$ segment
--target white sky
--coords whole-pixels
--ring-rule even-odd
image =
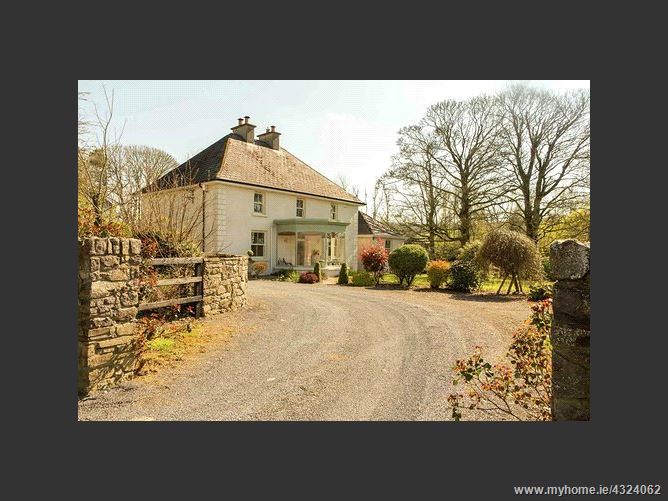
[[[418,122],[429,105],[445,99],[466,97],[493,92],[506,86],[510,81],[378,81],[281,81],[79,81],[78,90],[90,93],[89,100],[104,109],[102,84],[115,93],[114,120],[117,130],[124,128],[121,143],[152,146],[166,151],[182,162],[230,132],[230,128],[237,124],[237,118],[249,115],[258,135],[273,124],[281,134],[280,145],[332,180],[340,173],[360,187],[360,198],[364,199],[365,187],[370,198],[375,181],[390,165],[390,158],[396,151],[397,132],[401,127]],[[530,81],[534,85],[551,89],[590,88],[589,80],[575,81]]]

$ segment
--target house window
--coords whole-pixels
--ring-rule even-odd
[[[304,200],[302,199],[297,199],[296,202],[296,217],[304,217]]]
[[[254,193],[254,213],[260,214],[264,214],[264,194],[260,193]]]
[[[251,233],[251,249],[254,257],[265,257],[265,232],[255,232],[255,231]]]
[[[337,218],[337,208],[336,204],[332,204],[334,203],[330,204],[330,220],[336,220]]]
[[[389,239],[385,239],[384,246],[385,244],[385,249],[389,252],[391,249],[391,241]]]

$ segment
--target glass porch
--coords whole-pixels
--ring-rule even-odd
[[[297,268],[312,269],[316,262],[324,262],[325,267],[339,267],[346,260],[345,249],[345,231],[346,223],[323,220],[290,220],[276,221],[277,246],[274,266],[280,268],[287,268],[292,267]]]

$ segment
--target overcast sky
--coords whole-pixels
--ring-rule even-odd
[[[88,92],[90,101],[100,105],[104,102],[102,84],[115,93],[114,120],[117,130],[123,129],[121,143],[152,146],[167,151],[181,163],[230,132],[239,117],[249,115],[256,128],[256,135],[265,131],[267,126],[274,125],[281,134],[280,141],[283,147],[332,180],[342,173],[353,183],[360,186],[360,198],[364,199],[365,187],[370,197],[374,182],[390,165],[391,155],[396,152],[397,130],[420,120],[428,106],[444,99],[463,98],[504,88],[509,81],[459,81],[79,81],[79,91]],[[555,89],[589,88],[589,81],[531,81],[536,86]]]

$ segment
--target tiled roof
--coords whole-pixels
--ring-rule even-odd
[[[226,181],[325,197],[360,204],[364,204],[360,200],[315,170],[283,148],[275,150],[258,141],[249,144],[236,134],[229,134],[168,173],[158,181],[159,186],[168,186],[168,179],[172,179],[175,173],[183,174],[190,169],[191,184],[217,179]]]
[[[358,211],[358,235],[387,235],[404,238],[403,236],[396,233],[388,226],[373,218],[367,214],[360,211]]]

